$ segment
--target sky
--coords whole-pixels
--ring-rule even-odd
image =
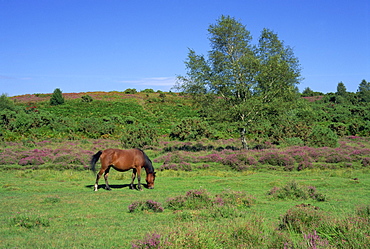
[[[250,31],[253,38],[252,44],[256,44],[263,28],[268,28],[275,32],[284,43],[292,48],[301,65],[303,81],[297,86],[301,92],[307,87],[314,91],[326,93],[336,91],[339,82],[343,82],[348,92],[355,92],[363,79],[370,81],[370,0],[189,0],[0,0],[0,94],[4,93],[10,96],[39,93],[51,93],[58,87],[63,93],[105,91],[123,91],[129,88],[168,91],[175,85],[177,76],[186,76],[185,62],[190,48],[206,56],[211,48],[207,29],[223,15],[234,17]]]

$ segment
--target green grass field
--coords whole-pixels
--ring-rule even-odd
[[[360,206],[370,208],[370,172],[367,168],[362,170],[340,169],[342,170],[287,172],[242,172],[201,170],[189,172],[166,171],[158,173],[155,189],[139,191],[128,189],[130,173],[119,173],[111,170],[110,182],[113,191],[107,191],[102,188],[97,192],[93,191],[94,177],[91,172],[85,171],[28,170],[24,171],[2,171],[0,177],[0,198],[1,204],[0,227],[0,248],[132,248],[132,243],[141,241],[141,248],[160,248],[145,241],[152,234],[160,235],[161,248],[334,248],[335,243],[343,248],[364,248],[369,245],[370,230],[368,216],[361,224],[361,230],[357,227],[351,228],[348,217],[353,217]],[[216,213],[211,210],[204,209],[180,210],[175,211],[167,208],[165,204],[168,199],[185,194],[188,190],[206,190],[213,196],[225,191],[245,191],[256,199],[250,208],[236,208],[240,214],[236,216],[220,208],[226,215],[209,215]],[[304,238],[304,234],[290,230],[281,231],[277,229],[281,218],[291,208],[302,203],[313,205],[320,208],[330,220],[333,229],[331,233],[321,227],[320,239],[313,241]],[[274,187],[282,187],[293,180],[301,186],[313,186],[326,197],[326,201],[281,199],[273,199],[266,194]],[[152,212],[148,210],[130,213],[127,207],[134,202],[151,200],[161,203],[164,208],[163,212]],[[342,235],[345,236],[342,242],[332,242]],[[343,219],[349,222],[343,226]],[[348,234],[354,234],[351,239]],[[343,231],[342,226],[348,230]]]

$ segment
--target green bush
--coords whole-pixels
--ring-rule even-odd
[[[135,89],[127,89],[123,92],[126,94],[136,94],[137,92],[137,90]]]
[[[301,200],[312,199],[318,201],[325,201],[326,197],[322,194],[317,192],[315,187],[313,186],[304,187],[300,186],[297,182],[293,181],[289,182],[282,188],[275,187],[268,192],[268,196],[269,195],[274,198],[279,199],[303,199]]]
[[[182,120],[180,124],[177,125],[171,130],[170,137],[174,139],[178,139],[182,141],[187,140],[198,140],[202,138],[211,138],[212,136],[209,125],[205,122],[204,122],[197,118],[187,118]]]
[[[158,139],[158,134],[155,128],[149,125],[145,124],[138,124],[140,125],[130,126],[122,133],[124,133],[121,139],[122,146],[125,148],[142,148],[146,146],[152,146],[157,144],[158,142],[157,137]]]
[[[280,230],[289,230],[294,232],[299,233],[311,232],[314,228],[320,227],[326,218],[324,214],[318,207],[308,204],[300,204],[288,210],[285,215],[281,217],[279,225],[278,225]]]
[[[81,97],[82,101],[83,102],[88,103],[93,101],[93,98],[89,95],[84,95]]]
[[[337,147],[338,145],[338,136],[331,129],[317,125],[313,127],[313,128],[307,139],[307,145],[314,147]]]
[[[10,100],[6,94],[2,94],[0,97],[0,111],[2,110],[6,110],[6,109],[14,111],[16,108],[13,101],[11,99]]]
[[[84,133],[86,135],[90,138],[98,138],[104,135],[106,135],[113,134],[115,130],[115,125],[111,122],[105,122],[104,120],[95,118],[86,118],[82,120],[81,121],[77,130]]]
[[[152,89],[145,89],[140,91],[143,93],[154,93],[154,90]]]
[[[56,88],[53,93],[50,99],[50,105],[60,105],[64,103],[64,98],[60,89],[58,88]]]

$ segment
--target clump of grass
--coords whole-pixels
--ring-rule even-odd
[[[161,241],[161,235],[154,233],[152,234],[147,234],[145,238],[143,240],[139,240],[132,242],[132,248],[135,249],[153,249],[162,248],[160,247]]]
[[[50,222],[49,220],[42,217],[37,216],[33,215],[24,214],[20,214],[16,216],[11,218],[10,220],[10,224],[11,226],[22,227],[29,229],[39,227],[48,227],[50,226]]]
[[[59,197],[55,197],[49,196],[51,197],[47,197],[44,199],[44,203],[49,203],[53,204],[58,203],[61,201]]]
[[[277,187],[272,188],[268,193],[272,198],[281,199],[300,199],[304,200],[311,199],[318,201],[325,201],[326,199],[325,195],[322,194],[317,192],[316,187],[312,186],[305,187],[301,186],[296,182],[294,181],[290,181],[292,182],[288,182],[285,186],[281,188]]]
[[[324,218],[324,214],[318,207],[308,204],[300,204],[290,209],[280,218],[280,222],[278,226],[279,230],[288,230],[293,231],[297,233],[310,232],[312,228],[319,227],[321,222]]]
[[[163,212],[163,210],[164,210],[161,204],[152,200],[149,200],[145,201],[137,201],[130,204],[128,208],[130,213],[141,211],[146,211]]]

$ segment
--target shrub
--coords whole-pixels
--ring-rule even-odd
[[[256,201],[254,197],[250,195],[245,192],[239,191],[225,190],[216,196],[215,203],[221,205],[230,205],[238,207],[251,207]]]
[[[310,134],[308,135],[307,142],[308,145],[314,147],[337,147],[338,145],[338,138],[337,136],[331,129],[316,125],[318,126],[314,126]]]
[[[5,94],[4,93],[0,95],[0,111],[5,110],[9,110],[14,111],[16,108],[13,101]]]
[[[178,196],[173,198],[169,198],[166,202],[168,208],[176,210],[181,209],[199,209],[207,207],[212,206],[212,199],[209,194],[206,190],[190,190],[184,195],[186,196]]]
[[[314,186],[304,187],[299,186],[295,181],[292,181],[287,183],[284,187],[280,188],[276,187],[272,188],[268,193],[268,195],[272,196],[273,198],[282,199],[301,199],[305,200],[309,198],[314,200],[321,201],[325,201],[326,197],[322,194],[316,192],[316,188]]]
[[[98,138],[104,135],[106,135],[113,134],[115,130],[115,126],[112,122],[101,120],[103,119],[91,118],[86,118],[82,120],[81,121],[77,130],[84,133],[86,135],[90,138]]]
[[[160,246],[161,242],[160,240],[161,236],[158,234],[154,233],[152,234],[147,234],[145,239],[143,240],[138,240],[132,243],[132,248],[135,249],[152,249],[161,248]]]
[[[318,207],[308,204],[300,204],[290,209],[280,218],[280,222],[278,228],[282,230],[289,230],[294,232],[299,233],[309,232],[313,230],[313,228],[319,227],[322,222],[324,218],[324,214],[320,210]]]
[[[128,208],[130,213],[134,212],[141,211],[147,210],[145,211],[163,212],[164,209],[163,208],[161,204],[157,202],[150,200],[146,200],[148,201],[137,201],[130,204]]]
[[[236,210],[232,208],[240,208],[251,207],[255,202],[255,198],[245,192],[240,191],[236,191],[226,190],[219,194],[213,197],[206,190],[202,189],[200,190],[192,190],[188,191],[185,195],[179,196],[173,198],[169,198],[166,202],[166,206],[170,209],[176,210],[185,209],[197,210],[199,209],[208,208],[206,212],[211,212],[211,217],[220,217],[214,212],[223,212],[224,215],[221,217],[230,216],[230,209],[226,208],[231,206],[231,210]],[[221,207],[225,207],[225,210],[219,208]],[[213,213],[211,210],[216,209]]]
[[[143,89],[145,90],[141,90],[140,92],[145,93],[154,93],[154,90],[152,89]]]
[[[187,140],[198,140],[202,138],[209,138],[212,136],[209,125],[205,122],[202,122],[200,119],[196,118],[186,118],[188,119],[183,119],[180,124],[177,125],[171,130],[170,137],[174,139],[178,139],[182,141]]]
[[[259,162],[263,164],[269,164],[275,166],[284,166],[285,170],[291,171],[293,168],[295,162],[294,158],[293,158],[289,155],[277,152],[272,152],[274,153],[268,153],[260,157]]]
[[[93,101],[93,98],[89,95],[84,95],[81,97],[82,101],[82,102],[89,103]]]
[[[126,94],[136,94],[137,92],[137,90],[135,89],[129,89],[131,88],[127,89],[123,92]]]
[[[149,125],[145,124],[141,124],[137,125],[128,127],[121,139],[122,146],[125,148],[142,148],[145,146],[150,146],[155,145],[159,142],[157,141],[158,135],[156,129],[153,127]]]
[[[329,242],[327,239],[323,238],[320,237],[314,229],[313,233],[304,234],[304,238],[307,242],[308,248],[332,248],[330,247],[329,246]]]
[[[361,162],[363,167],[367,167],[370,166],[370,158],[368,157],[364,157],[366,158],[363,158]]]
[[[51,96],[50,101],[50,105],[60,105],[64,103],[64,98],[60,89],[58,88],[56,88]]]

